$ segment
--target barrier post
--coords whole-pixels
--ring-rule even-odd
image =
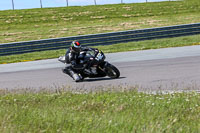
[[[12,0],[12,7],[14,11],[14,0]]]
[[[68,0],[66,0],[67,6],[68,8],[69,4],[68,6]]]
[[[42,5],[42,0],[40,0],[40,4],[41,8],[43,8]]]

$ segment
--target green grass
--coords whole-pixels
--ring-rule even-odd
[[[107,53],[119,52],[132,51],[142,50],[155,49],[163,48],[174,47],[190,46],[193,45],[200,45],[200,35],[195,35],[197,36],[189,36],[173,38],[159,39],[143,41],[136,42],[124,43],[112,45],[104,46],[100,46],[96,47]]]
[[[198,133],[200,130],[200,94],[196,93],[185,93],[163,94],[158,94],[154,95],[150,94],[140,93],[136,91],[112,92],[100,92],[84,94],[75,94],[68,92],[64,92],[60,91],[59,93],[39,93],[35,94],[29,93],[16,94],[12,93],[8,94],[1,94],[0,99],[0,132],[53,132],[100,132],[98,133],[107,132],[136,132],[159,133],[163,132],[170,133],[174,132],[179,133],[189,132],[190,133]]]
[[[173,1],[149,3],[118,4],[112,5],[85,6],[64,7],[56,8],[33,9],[19,10],[14,10],[0,11],[0,43],[5,43],[23,41],[35,40],[61,37],[81,35],[100,33],[137,29],[155,27],[167,26],[200,22],[200,0],[185,0],[183,1]]]
[[[6,93],[0,90],[0,132],[37,132],[100,132],[147,132],[154,133],[165,132],[169,133],[174,132],[188,132],[195,133],[200,132],[200,94],[194,93],[180,93],[160,95],[155,95],[140,93],[136,91],[114,92],[100,92],[84,94],[75,94],[71,92],[67,92],[57,91],[57,93],[49,93],[45,92],[33,93],[26,92],[22,93]],[[6,11],[0,11],[0,43],[4,43],[52,38],[81,35],[118,31],[147,28],[193,23],[200,22],[200,0],[186,0],[184,1],[149,3],[127,4],[93,6],[52,8]],[[167,39],[161,39],[146,41],[126,43],[106,46],[97,47],[105,52],[115,52],[139,50],[194,45],[200,45],[200,35],[183,37]],[[55,51],[47,51],[24,54],[20,55],[4,56],[0,56],[0,63],[9,63],[33,60],[37,60],[51,58],[55,58],[61,55],[65,54],[65,50],[57,50]]]
[[[79,6],[69,7],[35,9],[19,10],[11,11],[13,10],[0,11],[0,43],[4,43],[35,40],[51,38],[63,37],[81,35],[101,33],[137,29],[157,27],[194,23],[200,22],[200,0],[185,0],[183,1],[173,1],[149,3],[118,4],[112,5],[84,6],[78,7]],[[171,39],[164,39],[152,41],[134,42],[125,44],[120,44],[109,46],[105,46],[97,47],[106,52],[119,52],[124,51],[139,50],[159,48],[179,46],[199,45],[199,36],[192,36],[194,37]],[[65,50],[52,51],[38,52],[20,55],[0,56],[0,64],[43,59],[52,58],[56,58],[65,53]]]
[[[100,46],[94,47],[101,50],[106,53],[120,52],[129,51],[145,50],[150,49],[166,48],[171,47],[178,47],[192,45],[200,45],[200,35],[196,35],[194,36],[190,36],[173,38],[161,39],[152,40],[135,42],[123,43],[112,45],[104,46]],[[5,56],[0,56],[0,64],[12,63],[17,62],[21,62],[39,60],[44,59],[57,58],[60,56],[65,54],[66,50],[67,49],[62,49],[60,50],[46,51],[30,53],[17,55]]]

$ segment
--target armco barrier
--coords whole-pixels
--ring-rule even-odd
[[[191,35],[200,34],[200,23],[195,23],[193,24],[181,25],[166,27],[137,30],[131,30],[127,31],[117,32],[98,34],[88,35],[69,37],[52,39],[23,42],[0,44],[0,56],[1,56],[26,53],[40,51],[50,50],[65,49],[70,46],[70,45],[73,40],[77,40],[82,43],[82,45],[88,46],[107,45],[129,42],[134,41],[138,41],[163,38],[177,37]]]

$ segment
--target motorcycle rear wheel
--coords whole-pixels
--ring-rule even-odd
[[[107,65],[105,69],[106,69],[107,76],[108,76],[113,79],[118,78],[119,78],[120,74],[120,72],[114,65],[110,64],[108,65]]]

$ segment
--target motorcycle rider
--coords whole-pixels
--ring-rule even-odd
[[[65,55],[65,62],[68,64],[72,64],[64,69],[63,68],[63,72],[67,74],[73,78],[76,82],[82,81],[83,79],[83,78],[80,74],[73,70],[76,69],[80,69],[86,66],[87,66],[86,61],[88,64],[93,62],[94,59],[89,58],[91,59],[89,60],[84,58],[85,56],[86,51],[88,51],[93,50],[97,52],[99,50],[95,48],[83,47],[81,46],[80,42],[76,41],[74,41],[71,43],[71,47],[69,47]]]
[[[74,41],[71,43],[71,47],[69,47],[65,55],[65,61],[67,64],[71,64],[70,63],[72,64],[64,69],[63,68],[63,72],[67,74],[73,78],[76,82],[78,82],[82,80],[82,76],[74,71],[74,70],[72,69],[77,68],[83,67],[83,64],[80,63],[81,58],[80,57],[79,58],[80,54],[82,48],[80,42],[76,41]]]
[[[98,77],[103,77],[108,76],[112,78],[118,78],[120,75],[120,73],[118,69],[114,66],[105,61],[104,62],[105,56],[102,51],[97,50],[99,49],[86,47],[81,47],[81,45],[78,41],[74,41],[71,43],[71,47],[69,47],[65,55],[66,56],[60,56],[58,60],[62,62],[63,63],[72,64],[69,66],[65,67],[65,69],[63,69],[63,72],[67,74],[73,78],[76,82],[82,81],[85,77],[93,78]]]

